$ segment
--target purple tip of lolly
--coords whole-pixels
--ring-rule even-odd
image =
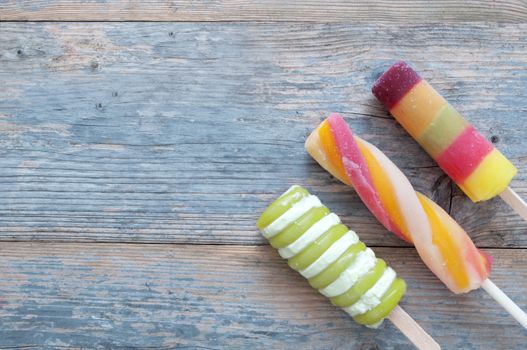
[[[372,92],[379,101],[389,110],[400,101],[405,94],[422,79],[405,61],[398,61],[391,66],[388,70],[377,79],[372,88]]]

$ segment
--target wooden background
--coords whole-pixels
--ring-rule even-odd
[[[0,0],[0,349],[126,348],[187,349],[255,348],[260,349],[407,349],[411,344],[388,322],[378,332],[360,327],[316,293],[267,246],[253,225],[267,204],[294,182],[306,186],[332,209],[407,280],[410,289],[401,305],[446,349],[525,349],[527,333],[482,291],[454,296],[425,268],[413,250],[380,227],[352,190],[337,182],[314,163],[302,148],[306,135],[330,112],[340,112],[358,134],[375,144],[399,165],[418,189],[435,199],[460,222],[477,244],[496,258],[492,279],[527,310],[527,225],[497,198],[474,206],[371,96],[370,85],[395,59],[404,58],[411,63],[514,162],[520,171],[511,186],[527,198],[527,131],[527,2],[518,0],[476,1],[361,1],[352,4],[342,1],[152,1]]]

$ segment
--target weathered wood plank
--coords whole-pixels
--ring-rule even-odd
[[[218,1],[179,1],[157,0],[144,1],[132,0],[89,1],[75,0],[41,0],[35,1],[21,0],[2,0],[0,10],[0,19],[6,20],[53,21],[270,21],[317,21],[321,22],[336,21],[358,21],[382,23],[429,21],[488,21],[525,22],[527,18],[527,4],[521,0],[507,0],[493,1],[471,0],[462,2],[451,0],[432,1],[428,0],[382,1],[345,1],[341,0],[321,1],[275,1],[271,0],[259,1],[222,0]]]
[[[405,348],[410,345],[390,323],[379,331],[370,330],[359,326],[312,289],[269,247],[231,247],[174,245],[3,243],[0,247],[0,349],[14,346],[31,348],[74,347],[105,348],[155,347],[166,348],[227,348],[342,349],[384,349]],[[409,292],[401,305],[446,349],[522,349],[527,339],[520,326],[481,290],[465,295],[452,295],[421,264],[412,248],[376,248],[378,255],[386,259],[408,282]],[[523,307],[527,306],[524,292],[527,288],[527,262],[524,250],[496,250],[489,250],[495,257],[493,280]]]
[[[525,131],[517,126],[527,107],[527,36],[527,25],[500,25],[482,24],[393,26],[389,27],[352,24],[209,23],[141,24],[120,23],[52,24],[1,23],[0,44],[0,240],[18,240],[172,242],[228,244],[263,244],[253,225],[257,216],[272,199],[294,182],[305,185],[318,195],[371,245],[402,246],[373,219],[353,192],[329,177],[302,150],[305,137],[330,111],[342,112],[356,132],[383,149],[406,172],[417,189],[436,199],[465,225],[479,246],[527,246],[526,224],[498,200],[472,206],[462,195],[450,200],[451,185],[432,160],[419,148],[370,95],[369,88],[377,76],[395,59],[402,57],[414,63],[426,77],[487,136],[498,136],[498,146],[521,170],[513,185],[520,194],[527,196],[527,167]]]

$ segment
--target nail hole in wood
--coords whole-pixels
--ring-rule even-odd
[[[360,345],[360,350],[379,350],[379,348],[377,344],[373,343],[364,343]]]
[[[492,135],[490,139],[493,144],[495,144],[499,142],[499,137],[495,135]]]

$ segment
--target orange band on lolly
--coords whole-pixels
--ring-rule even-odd
[[[325,120],[318,129],[319,137],[324,151],[339,174],[341,178],[348,179],[345,169],[342,162],[341,157],[335,142],[331,129],[329,122]]]
[[[413,87],[390,111],[397,120],[408,132],[415,139],[419,138],[426,130],[442,108],[447,105],[447,101],[429,85],[426,81],[422,80]]]
[[[411,238],[408,232],[406,222],[399,208],[396,198],[397,198],[393,187],[383,168],[365,145],[363,144],[361,139],[355,137],[356,142],[367,164],[377,193],[385,209],[389,214],[393,222],[397,227],[403,236],[411,243]]]
[[[432,207],[427,198],[420,193],[416,192],[419,200],[429,220],[432,231],[432,242],[437,247],[441,254],[448,270],[459,289],[464,289],[468,287],[469,283],[469,277],[463,264],[464,258],[458,256],[459,248],[450,236],[448,228],[444,226]]]

